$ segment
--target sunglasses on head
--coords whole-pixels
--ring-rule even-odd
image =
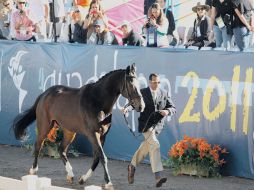
[[[9,3],[8,3],[3,5],[6,7],[10,5]]]

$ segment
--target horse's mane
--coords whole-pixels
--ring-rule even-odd
[[[97,81],[93,84],[95,84],[99,83],[101,81],[105,78],[112,74],[113,73],[121,71],[125,71],[125,69],[117,69],[119,70],[115,70],[111,71],[103,76]]]

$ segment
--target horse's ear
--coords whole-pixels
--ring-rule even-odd
[[[130,75],[135,73],[136,71],[136,67],[134,62],[133,64],[127,67],[126,70],[126,74]]]
[[[136,66],[134,62],[131,66],[131,70],[134,74],[136,71]]]

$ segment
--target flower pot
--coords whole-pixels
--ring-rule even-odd
[[[200,167],[200,166],[193,164],[189,164],[187,165],[181,165],[178,172],[177,171],[178,176],[179,174],[183,174],[193,176],[198,176],[209,177],[209,173],[208,169]]]

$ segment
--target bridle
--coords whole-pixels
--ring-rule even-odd
[[[124,79],[124,83],[122,87],[121,92],[122,96],[124,94],[124,90],[125,90],[127,95],[126,99],[127,98],[129,102],[124,106],[124,109],[128,107],[129,106],[135,107],[133,106],[134,100],[134,99],[139,98],[141,99],[142,97],[143,96],[139,95],[132,96],[129,91],[127,83],[127,77],[131,78],[135,78],[134,77],[129,75],[128,77],[126,73],[125,74]],[[128,128],[134,137],[137,137],[129,124],[129,123],[126,117],[126,114],[122,114],[124,115],[125,122]]]
[[[130,76],[130,75],[127,76],[126,72],[124,78],[124,83],[121,90],[121,93],[123,96],[124,92],[125,91],[126,91],[127,97],[126,97],[128,100],[129,101],[127,105],[126,105],[127,107],[131,105],[133,108],[134,106],[134,100],[138,98],[142,99],[142,96],[140,95],[132,95],[129,91],[127,83],[127,77],[130,78],[135,78],[134,76]]]

